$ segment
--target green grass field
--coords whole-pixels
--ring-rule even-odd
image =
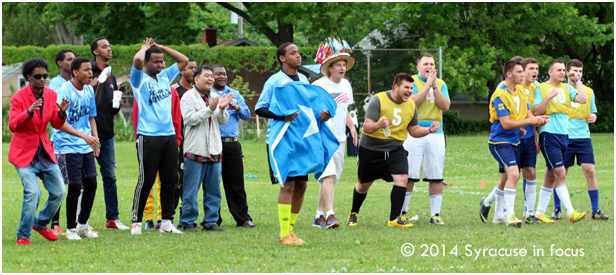
[[[564,219],[552,225],[523,225],[520,229],[481,223],[478,216],[478,201],[493,188],[498,179],[497,164],[488,151],[487,136],[447,136],[445,181],[453,186],[444,188],[442,215],[446,227],[429,226],[430,208],[426,183],[417,183],[409,207],[410,216],[419,215],[413,229],[389,228],[385,225],[389,215],[391,183],[379,181],[373,185],[361,210],[358,226],[350,228],[345,225],[351,206],[353,187],[356,182],[356,158],[347,158],[341,182],[336,187],[335,211],[342,226],[334,230],[315,228],[312,224],[317,204],[318,185],[314,177],[310,178],[304,204],[294,230],[299,237],[307,241],[307,245],[294,247],[278,245],[277,199],[279,187],[269,183],[264,142],[247,141],[243,143],[245,158],[245,174],[250,173],[258,178],[245,178],[250,213],[258,227],[252,229],[236,228],[223,196],[222,211],[224,232],[203,232],[181,235],[164,235],[147,230],[140,236],[133,236],[127,231],[105,231],[105,210],[101,177],[90,224],[100,234],[100,238],[69,241],[62,237],[57,242],[49,242],[34,231],[31,237],[32,245],[24,247],[15,244],[15,233],[19,223],[23,190],[14,167],[7,160],[9,144],[3,144],[2,201],[2,272],[215,272],[509,272],[614,272],[614,134],[592,134],[600,189],[600,207],[611,219],[606,222],[587,219],[573,225]],[[138,173],[134,143],[116,143],[116,152],[120,220],[129,225],[133,195]],[[590,202],[581,168],[575,167],[570,170],[567,182],[573,204],[577,209],[591,213]],[[516,212],[521,218],[523,209],[523,195],[520,181],[516,201]],[[538,156],[537,175],[539,185],[543,182],[545,162],[542,156]],[[406,242],[414,245],[414,255],[404,256],[401,251]],[[514,249],[527,251],[526,255],[504,256]],[[65,229],[66,215],[61,213],[61,224]],[[480,188],[482,178],[486,181],[487,188]],[[44,190],[39,211],[47,196]],[[476,257],[475,249],[486,252]],[[544,255],[534,255],[542,248]]]

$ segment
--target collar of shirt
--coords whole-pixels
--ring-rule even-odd
[[[209,90],[212,92],[214,92],[220,96],[228,94],[232,90],[228,87],[230,86],[225,85],[223,89],[223,91],[219,91],[217,90],[213,87]]]

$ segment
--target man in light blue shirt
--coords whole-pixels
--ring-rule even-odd
[[[178,180],[178,145],[172,119],[172,99],[170,87],[170,82],[175,79],[188,63],[188,58],[177,51],[158,44],[152,38],[146,38],[144,46],[134,57],[130,80],[135,98],[134,104],[138,104],[137,149],[140,170],[133,203],[131,234],[136,235],[141,235],[143,211],[150,191],[153,185],[157,172],[159,172],[161,185],[160,193],[162,213],[162,218],[159,233],[183,233],[174,227],[172,221],[174,217],[173,203],[175,190]],[[164,52],[173,58],[177,63],[164,70]]]
[[[60,74],[55,77],[51,80],[49,84],[49,88],[57,92],[60,87],[66,82],[69,82],[72,78],[71,68],[71,64],[75,57],[74,53],[69,49],[63,49],[58,52],[55,57],[55,61],[60,70]]]
[[[218,94],[221,98],[234,93],[233,99],[228,108],[229,119],[226,124],[219,126],[222,139],[223,154],[222,165],[222,177],[225,194],[229,210],[236,222],[236,226],[240,226],[250,228],[255,227],[249,214],[244,183],[244,172],[241,143],[237,141],[238,133],[238,127],[240,120],[248,120],[250,117],[250,111],[239,91],[230,88],[227,84],[227,74],[224,66],[217,64],[212,67],[214,78],[214,83],[211,92]],[[218,226],[222,223],[222,216],[219,214]]]

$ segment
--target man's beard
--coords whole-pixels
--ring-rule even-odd
[[[224,89],[226,85],[220,85],[216,83],[214,83],[213,87],[217,90],[222,90]]]

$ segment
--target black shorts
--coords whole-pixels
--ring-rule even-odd
[[[273,172],[269,158],[269,146],[270,145],[266,144],[266,152],[268,163],[269,172],[270,178],[272,184],[279,184],[278,181]],[[306,176],[287,177],[287,181],[293,180],[297,180],[308,181],[308,175],[304,175]]]
[[[358,153],[358,178],[360,183],[364,183],[371,182],[378,179],[382,179],[388,182],[393,182],[392,174],[395,175],[399,174],[406,175],[408,174],[408,153],[402,145],[391,151],[375,151],[359,146]]]
[[[97,172],[93,154],[92,152],[84,153],[85,154],[78,153],[56,154],[57,163],[63,176],[65,184],[76,185],[81,185],[83,179],[97,178]]]

